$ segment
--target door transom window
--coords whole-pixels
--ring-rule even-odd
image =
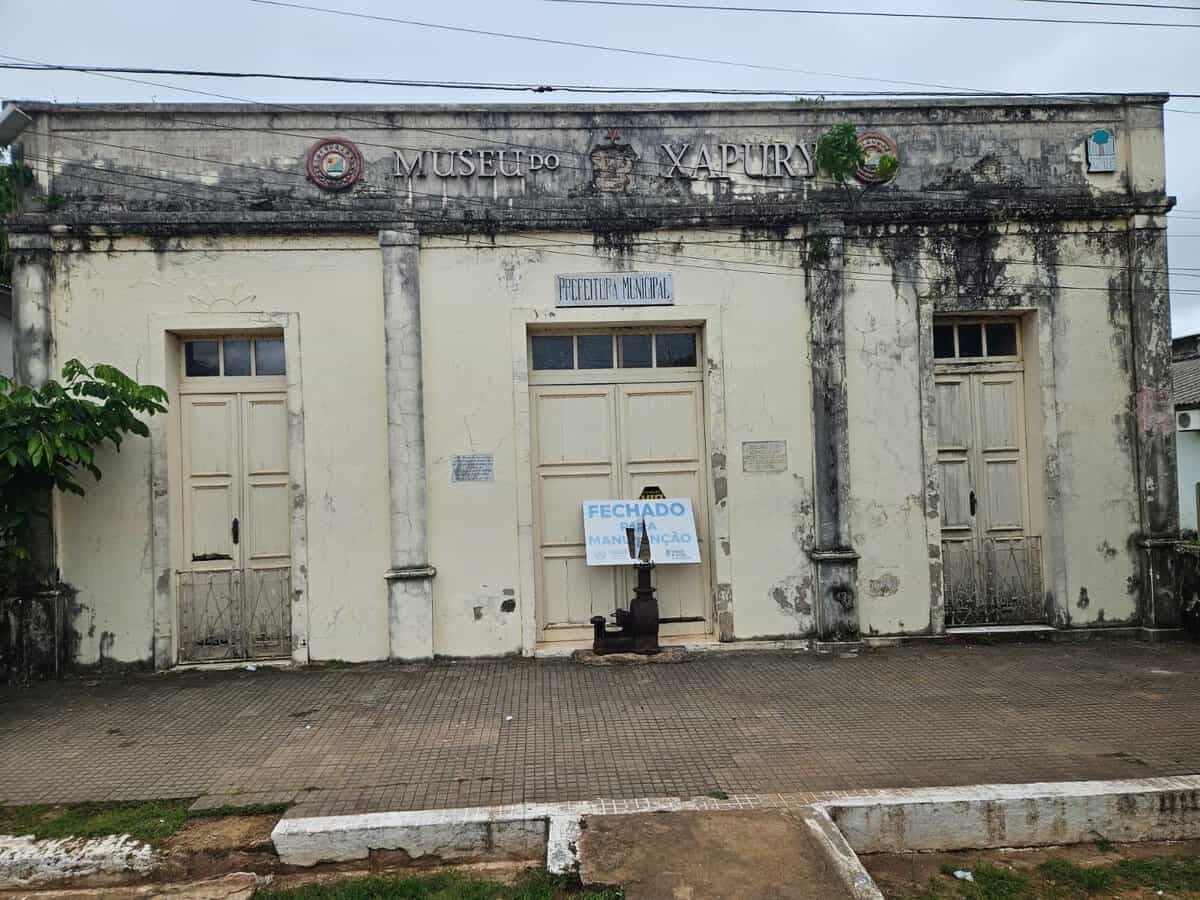
[[[619,331],[583,332],[574,334],[552,333],[530,335],[530,369],[534,372],[633,369],[699,369],[699,339],[695,330],[661,329],[652,331]]]
[[[240,336],[210,337],[185,340],[183,347],[183,375],[189,378],[246,377],[286,376],[283,338],[279,336],[250,337]]]

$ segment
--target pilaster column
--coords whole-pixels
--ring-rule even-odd
[[[13,279],[14,358],[16,382],[39,389],[50,379],[51,351],[50,239],[48,234],[10,234],[9,243],[14,256]]]
[[[52,376],[51,285],[51,242],[48,234],[28,234],[19,233],[8,236],[14,260],[12,281],[14,374],[16,383],[34,388],[42,388]],[[57,566],[52,518],[49,514],[52,509],[51,498],[47,495],[44,506],[48,516],[36,518],[32,526],[31,549],[37,577],[45,584],[57,583]]]
[[[1139,543],[1143,552],[1141,594],[1142,624],[1153,627],[1171,627],[1180,625],[1180,609],[1173,578],[1174,543],[1179,527],[1175,436],[1171,371],[1172,351],[1165,216],[1137,215],[1130,221],[1131,337],[1136,416],[1137,474],[1141,528]]]
[[[419,278],[419,234],[413,226],[406,226],[380,232],[379,238],[382,252],[390,505],[390,567],[386,575],[388,586],[388,621],[390,657],[394,659],[419,659],[433,656],[433,621],[432,580],[436,570],[428,562],[427,516]]]
[[[831,641],[858,637],[857,553],[852,548],[849,520],[850,482],[844,322],[844,222],[831,222],[815,227],[809,242],[808,290],[810,315],[815,463],[814,485],[817,545],[809,552],[817,568],[818,601],[816,618],[818,637]]]

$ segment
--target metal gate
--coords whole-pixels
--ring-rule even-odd
[[[291,586],[290,567],[280,567],[187,572],[179,572],[179,662],[230,661],[289,657],[291,652]]]
[[[992,539],[943,542],[943,577],[945,601],[945,623],[947,627],[964,626],[1045,623],[1046,609],[1042,586],[1041,540],[1037,537],[1022,537],[1014,539]]]

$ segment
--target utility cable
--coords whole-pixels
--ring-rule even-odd
[[[614,7],[630,7],[656,9],[681,9],[695,11],[755,13],[920,20],[971,22],[1035,24],[1057,24],[1103,26],[1199,29],[1200,23],[1158,22],[1135,20],[1097,20],[1064,18],[899,12],[871,10],[852,10],[714,5],[659,0],[542,0],[543,2]],[[294,5],[276,0],[251,0],[251,2],[271,3],[277,5]]]

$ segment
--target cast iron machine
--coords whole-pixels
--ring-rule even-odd
[[[661,652],[658,640],[659,626],[659,609],[655,590],[651,582],[651,573],[655,567],[651,559],[651,548],[644,518],[641,523],[641,538],[638,544],[635,527],[626,527],[626,534],[630,559],[636,559],[637,581],[629,609],[617,609],[614,614],[617,626],[615,630],[607,630],[605,616],[593,616],[590,621],[594,629],[594,652],[599,655],[611,653],[630,652],[649,655]]]

